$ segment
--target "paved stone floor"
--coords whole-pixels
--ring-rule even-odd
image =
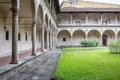
[[[12,70],[7,72],[8,73],[4,73],[3,75],[0,75],[0,80],[50,80],[50,78],[51,78],[56,66],[59,56],[61,52],[61,50],[59,49],[56,49],[52,50],[42,54],[36,58],[16,68]]]

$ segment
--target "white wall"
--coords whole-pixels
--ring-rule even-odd
[[[76,25],[76,21],[80,21],[80,23],[82,19],[84,19],[86,23],[81,23],[81,25],[87,25],[85,24],[90,25],[101,25],[102,24],[101,21],[101,13],[87,13],[89,14],[83,13],[73,13],[72,16],[73,23],[71,24]],[[59,13],[57,16],[57,17],[60,21],[60,24],[63,25],[72,25],[70,24],[69,23],[69,19],[71,19],[71,14],[69,13]],[[109,25],[115,25],[116,23],[116,20],[115,15],[117,14],[113,13],[102,13],[102,19],[103,21],[107,21],[107,19],[110,19],[110,23],[107,24]],[[119,13],[117,19],[118,17],[118,23],[117,24],[120,24],[120,14],[119,16],[120,13]],[[94,23],[94,19],[97,19],[98,21],[98,23]],[[88,23],[86,20],[86,15],[88,15]]]
[[[58,41],[58,46],[70,46],[71,44],[71,40],[70,35],[67,31],[63,31],[59,33],[58,36],[58,40],[57,43]],[[63,38],[66,38],[66,41],[63,41]]]

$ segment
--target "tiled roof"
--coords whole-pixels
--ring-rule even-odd
[[[63,12],[120,12],[120,8],[81,8],[71,7],[67,7],[65,8],[61,8],[60,11]]]

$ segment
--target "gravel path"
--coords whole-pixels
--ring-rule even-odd
[[[3,74],[5,75],[0,75],[0,80],[50,80],[50,78],[51,78],[57,63],[59,56],[61,52],[61,50],[59,49],[55,49],[50,51],[49,51],[41,55],[33,60],[30,61],[26,63],[21,66],[17,67],[19,68],[13,69],[12,71],[8,71],[10,72]]]

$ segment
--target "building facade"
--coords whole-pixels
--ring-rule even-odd
[[[120,38],[120,5],[106,4],[102,3],[98,3],[80,0],[72,0],[64,1],[59,7],[59,1],[57,0],[0,0],[0,66],[2,66],[10,63],[15,64],[19,63],[19,60],[23,59],[28,56],[36,56],[37,54],[45,52],[54,48],[57,46],[80,46],[80,42],[84,40],[95,40],[99,41],[100,45],[104,45],[105,46],[110,44],[110,43],[115,41]]]
[[[56,45],[57,40],[56,36],[57,30],[56,18],[57,8],[56,4],[59,2],[55,0],[0,0],[0,66],[6,65],[7,64],[12,63],[14,64],[19,63],[19,60],[32,55],[37,55],[38,52],[44,52],[49,50],[55,47]],[[7,63],[4,63],[4,61],[7,61]]]
[[[107,4],[103,3],[98,3],[86,1],[79,0],[75,0],[77,1],[76,3],[68,1],[63,2],[62,6],[61,7],[61,13],[57,14],[58,28],[58,37],[57,35],[58,41],[58,46],[80,46],[80,42],[84,40],[95,40],[99,41],[100,44],[98,45],[102,46],[106,46],[120,38],[120,9],[120,5]]]

